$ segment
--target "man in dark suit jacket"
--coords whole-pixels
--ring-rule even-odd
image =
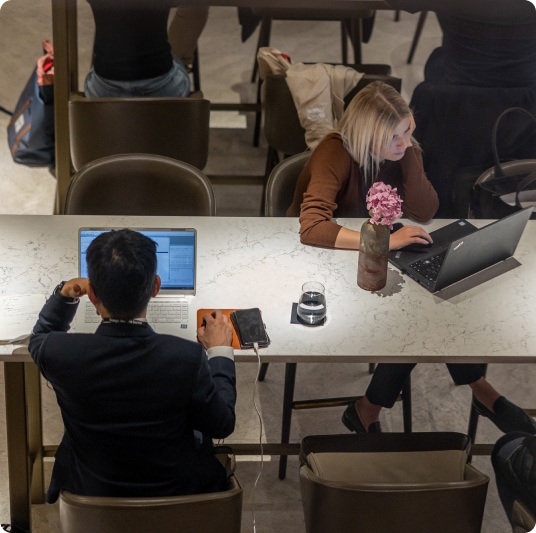
[[[63,489],[83,495],[138,497],[190,494],[225,490],[227,481],[226,472],[212,452],[212,438],[225,438],[234,431],[236,392],[231,325],[219,310],[204,317],[206,325],[198,329],[199,344],[173,336],[156,334],[145,319],[148,302],[160,289],[160,279],[156,274],[156,245],[152,240],[135,231],[121,230],[103,233],[92,242],[87,253],[89,279],[77,278],[60,284],[42,309],[30,340],[29,349],[34,360],[55,391],[66,431],[57,452],[47,502],[54,503]],[[94,334],[67,334],[81,295],[87,295],[102,317],[102,323]],[[195,430],[204,436],[201,442],[194,434]]]

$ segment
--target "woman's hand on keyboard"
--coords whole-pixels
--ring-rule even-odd
[[[411,244],[420,244],[425,245],[433,242],[429,234],[423,228],[416,226],[404,226],[390,235],[389,250],[397,250]]]

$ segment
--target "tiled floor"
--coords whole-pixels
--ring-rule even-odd
[[[206,97],[214,101],[254,101],[255,87],[249,82],[256,36],[241,44],[236,8],[212,8],[208,24],[200,40],[201,84]],[[50,0],[12,0],[2,6],[0,17],[0,106],[13,108],[40,52],[41,40],[52,36]],[[290,458],[287,480],[277,480],[277,458],[265,457],[264,467],[253,496],[252,491],[262,463],[251,457],[239,462],[237,474],[244,487],[243,531],[253,531],[253,511],[258,533],[304,533],[299,487],[297,458]],[[417,18],[403,13],[400,23],[394,21],[392,11],[379,12],[371,41],[363,47],[363,62],[392,64],[394,75],[403,78],[403,95],[409,98],[414,87],[422,78],[423,65],[431,50],[440,43],[440,33],[434,17],[429,16],[412,66],[405,63]],[[443,430],[466,431],[470,400],[469,388],[453,386],[443,365],[421,364],[413,371],[413,418],[415,431]],[[5,130],[9,117],[0,113],[0,214],[52,214],[56,181],[47,169],[33,169],[14,164],[8,151]],[[208,174],[242,175],[263,173],[266,147],[254,148],[251,143],[253,115],[224,114],[213,118],[218,127],[211,129],[209,162],[205,170]],[[277,22],[273,24],[272,45],[287,53],[296,61],[340,61],[338,23]],[[296,398],[354,394],[364,391],[369,379],[367,364],[332,365],[303,364],[298,369]],[[256,402],[262,412],[264,427],[263,439],[274,442],[279,438],[284,365],[271,364],[265,383],[258,384]],[[260,424],[255,410],[253,395],[256,364],[242,364],[237,367],[239,393],[237,427],[232,440],[256,442],[260,439]],[[496,365],[489,368],[490,381],[511,400],[525,406],[536,405],[536,393],[532,387],[536,370],[526,365]],[[218,212],[223,215],[259,215],[261,187],[256,185],[216,185]],[[292,440],[297,442],[306,434],[347,432],[340,422],[341,408],[301,411],[293,416]],[[483,528],[483,533],[506,533],[509,529],[497,496],[488,456],[475,459],[474,465],[491,476]],[[79,0],[80,80],[85,76],[92,40],[92,19],[87,3]],[[53,393],[43,384],[45,443],[57,443],[63,429]],[[58,506],[36,505],[33,510],[35,533],[59,532]],[[5,436],[0,441],[0,523],[9,521]],[[382,414],[382,424],[386,431],[402,431],[400,405]],[[494,442],[501,433],[485,419],[479,426],[478,441]],[[0,404],[0,434],[5,435],[4,408]]]

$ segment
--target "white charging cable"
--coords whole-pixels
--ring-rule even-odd
[[[263,471],[264,461],[264,456],[262,439],[263,435],[263,424],[262,417],[256,402],[256,398],[259,373],[261,369],[261,364],[259,352],[259,346],[256,341],[253,346],[253,347],[258,360],[258,365],[253,392],[253,404],[259,420],[260,426],[260,434],[259,439],[261,458],[261,466],[253,487],[252,494],[252,504],[253,526],[253,532],[256,533],[255,501],[255,491]]]

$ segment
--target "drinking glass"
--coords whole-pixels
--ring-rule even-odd
[[[307,282],[302,285],[301,295],[299,299],[297,310],[297,315],[300,322],[306,325],[317,325],[323,322],[326,315],[326,307],[325,288],[320,282]]]

